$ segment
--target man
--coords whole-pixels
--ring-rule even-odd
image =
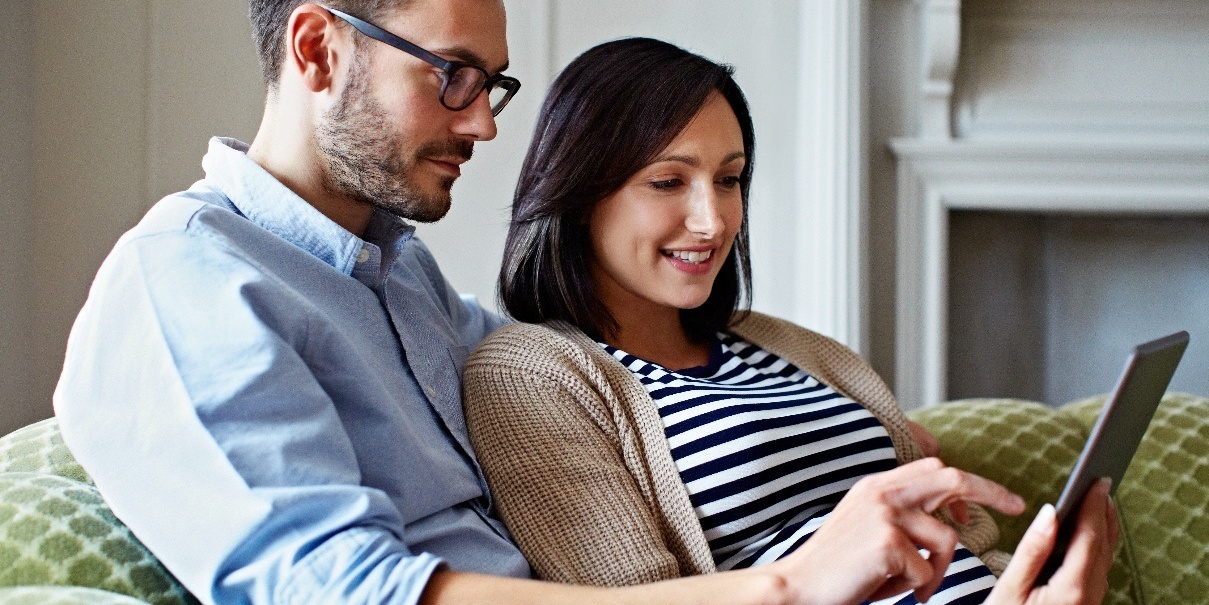
[[[494,117],[520,84],[499,74],[508,66],[503,4],[498,0],[339,0],[327,7],[294,0],[252,0],[251,14],[269,91],[264,119],[252,145],[215,138],[203,162],[207,177],[187,191],[163,199],[118,243],[100,271],[73,330],[55,404],[65,440],[118,515],[191,592],[207,603],[624,602],[777,603],[848,602],[909,589],[928,595],[953,533],[926,514],[947,502],[968,500],[1019,513],[1023,504],[999,487],[927,459],[857,486],[877,495],[878,507],[836,510],[841,518],[789,558],[763,568],[624,589],[570,587],[529,581],[529,567],[491,511],[490,498],[466,436],[460,404],[460,370],[469,351],[501,321],[453,291],[407,221],[439,220],[450,206],[450,188],[476,143],[496,136]],[[1080,535],[1103,538],[1111,526],[1104,498],[1093,498]],[[1075,547],[1087,560],[1059,572],[1072,583],[1104,564],[1102,551]],[[1022,565],[1002,583],[1024,594],[1030,572]],[[1041,557],[1053,535],[1040,531],[1028,542]],[[915,546],[926,544],[941,555],[925,559]]]

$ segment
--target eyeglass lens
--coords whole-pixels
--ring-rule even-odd
[[[471,103],[483,89],[485,83],[488,79],[485,72],[472,66],[459,66],[449,77],[448,83],[445,88],[443,101],[446,106],[455,109],[463,109]],[[511,87],[495,81],[488,92],[489,104],[496,115],[508,101],[511,93]]]
[[[494,114],[498,114],[509,99],[512,93],[510,89],[498,84],[488,91],[490,108],[491,107]]]

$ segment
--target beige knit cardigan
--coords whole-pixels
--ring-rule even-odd
[[[599,585],[627,585],[713,572],[716,568],[707,542],[673,460],[658,410],[638,379],[594,341],[567,323],[511,324],[491,335],[468,361],[464,376],[464,403],[471,440],[501,516],[539,577],[560,582]],[[753,312],[730,332],[779,356],[868,409],[887,427],[900,464],[922,456],[892,395],[878,375],[852,351],[832,339],[775,318]],[[990,550],[999,534],[987,512],[976,509],[968,526],[958,528],[962,543],[1000,569],[1003,555]]]

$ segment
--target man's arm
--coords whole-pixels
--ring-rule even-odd
[[[361,486],[361,467],[332,400],[299,353],[320,338],[332,338],[306,317],[306,306],[275,285],[263,274],[219,246],[202,244],[171,232],[141,251],[142,240],[124,242],[106,262],[72,334],[55,404],[66,442],[92,476],[114,511],[186,587],[204,602],[315,602],[414,603],[439,559],[429,554],[412,554],[402,540],[405,523],[393,502],[381,491]]]

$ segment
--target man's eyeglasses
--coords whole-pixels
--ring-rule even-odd
[[[498,115],[520,88],[520,80],[500,74],[490,76],[483,68],[467,63],[447,60],[369,22],[330,7],[325,7],[329,12],[350,24],[361,33],[425,61],[441,70],[442,84],[439,99],[443,106],[451,110],[460,111],[469,106],[483,90],[487,90],[492,116]]]

